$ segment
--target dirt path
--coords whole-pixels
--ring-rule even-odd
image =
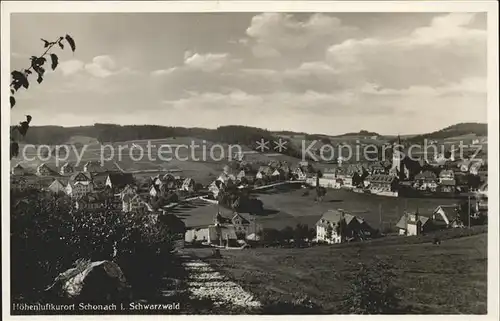
[[[214,303],[214,307],[221,306],[250,309],[257,309],[261,307],[261,303],[256,300],[251,294],[242,289],[242,287],[231,281],[220,273],[216,271],[207,263],[186,254],[180,254],[183,266],[188,273],[187,286],[187,290],[193,298],[202,300],[206,299],[210,300]]]

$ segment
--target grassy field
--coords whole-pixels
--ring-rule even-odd
[[[306,296],[322,307],[323,312],[336,314],[342,301],[342,296],[348,287],[360,262],[370,263],[377,259],[389,261],[396,276],[392,283],[402,289],[401,302],[402,309],[406,313],[439,314],[483,314],[487,312],[487,233],[480,234],[445,240],[439,245],[433,245],[430,238],[414,237],[392,237],[369,242],[297,249],[267,248],[222,251],[222,259],[209,258],[210,249],[190,249],[192,254],[204,259],[240,284],[263,302],[286,302]]]
[[[309,195],[303,197],[304,189],[300,189],[300,185],[284,185],[253,194],[264,203],[264,212],[254,217],[250,217],[252,224],[255,217],[256,227],[282,229],[287,226],[294,227],[299,223],[314,227],[322,214],[328,210],[341,208],[353,214],[364,218],[372,227],[384,229],[390,227],[395,229],[395,225],[399,220],[404,210],[413,211],[418,209],[421,215],[431,215],[432,211],[439,205],[455,204],[458,200],[450,199],[438,199],[394,198],[372,195],[360,194],[343,190],[328,190],[326,197],[321,203],[314,200],[316,194],[314,190],[309,190]],[[171,212],[182,218],[189,228],[210,224],[218,209],[217,205],[210,204],[200,200],[176,208]],[[219,209],[229,217],[232,211],[221,207]]]

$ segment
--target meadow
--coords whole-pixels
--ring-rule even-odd
[[[286,226],[294,226],[299,223],[306,224],[313,227],[323,213],[330,209],[341,209],[365,219],[373,228],[393,228],[405,211],[418,211],[422,215],[431,215],[436,206],[456,204],[459,200],[451,199],[432,199],[404,198],[400,197],[396,198],[373,195],[360,194],[345,190],[338,190],[328,189],[325,197],[322,202],[315,202],[316,190],[296,189],[281,187],[257,194],[258,198],[263,201],[264,207],[270,214],[258,217],[258,221],[263,227],[276,228],[282,228]],[[308,191],[308,195],[303,194]]]
[[[449,240],[444,238],[440,245],[434,245],[431,239],[435,236],[421,237],[389,237],[367,242],[291,249],[281,248],[260,248],[238,251],[232,250],[222,251],[222,259],[211,258],[209,250],[203,249],[190,249],[191,254],[202,258],[240,284],[263,302],[290,302],[295,299],[306,297],[322,308],[323,313],[336,314],[343,300],[342,296],[349,286],[360,262],[370,264],[376,260],[388,261],[392,266],[390,270],[396,274],[392,281],[401,291],[400,296],[402,313],[421,314],[487,314],[487,235],[482,227],[469,232],[473,236],[451,235]],[[459,230],[454,234],[461,234]]]

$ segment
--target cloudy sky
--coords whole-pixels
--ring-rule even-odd
[[[164,13],[136,14],[13,14],[11,24],[11,70],[29,65],[29,56],[42,52],[43,43],[40,38],[51,40],[68,33],[76,40],[77,52],[55,50],[60,57],[60,64],[55,72],[48,73],[44,82],[38,85],[34,79],[28,91],[21,90],[16,96],[18,103],[12,111],[12,120],[17,122],[26,114],[33,115],[33,125],[85,125],[100,122],[122,124],[151,124],[214,128],[221,125],[238,124],[277,130],[282,129],[315,133],[336,134],[364,129],[386,134],[420,133],[439,129],[458,122],[486,122],[486,15],[462,13],[443,14],[417,13],[347,13],[339,14],[231,13],[186,14]]]

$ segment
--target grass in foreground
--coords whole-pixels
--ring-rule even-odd
[[[402,289],[401,302],[402,313],[439,314],[487,314],[487,233],[481,234],[451,239],[443,238],[442,244],[420,243],[419,238],[409,237],[404,243],[387,242],[361,243],[336,246],[320,246],[303,249],[262,248],[239,251],[229,250],[222,252],[222,259],[205,259],[211,264],[251,292],[263,303],[284,303],[306,297],[321,307],[321,312],[336,314],[342,302],[342,296],[349,286],[360,262],[369,264],[377,259],[387,260],[392,266],[395,274],[394,284]],[[197,256],[206,257],[210,250],[191,250]],[[427,242],[424,237],[420,241]]]

